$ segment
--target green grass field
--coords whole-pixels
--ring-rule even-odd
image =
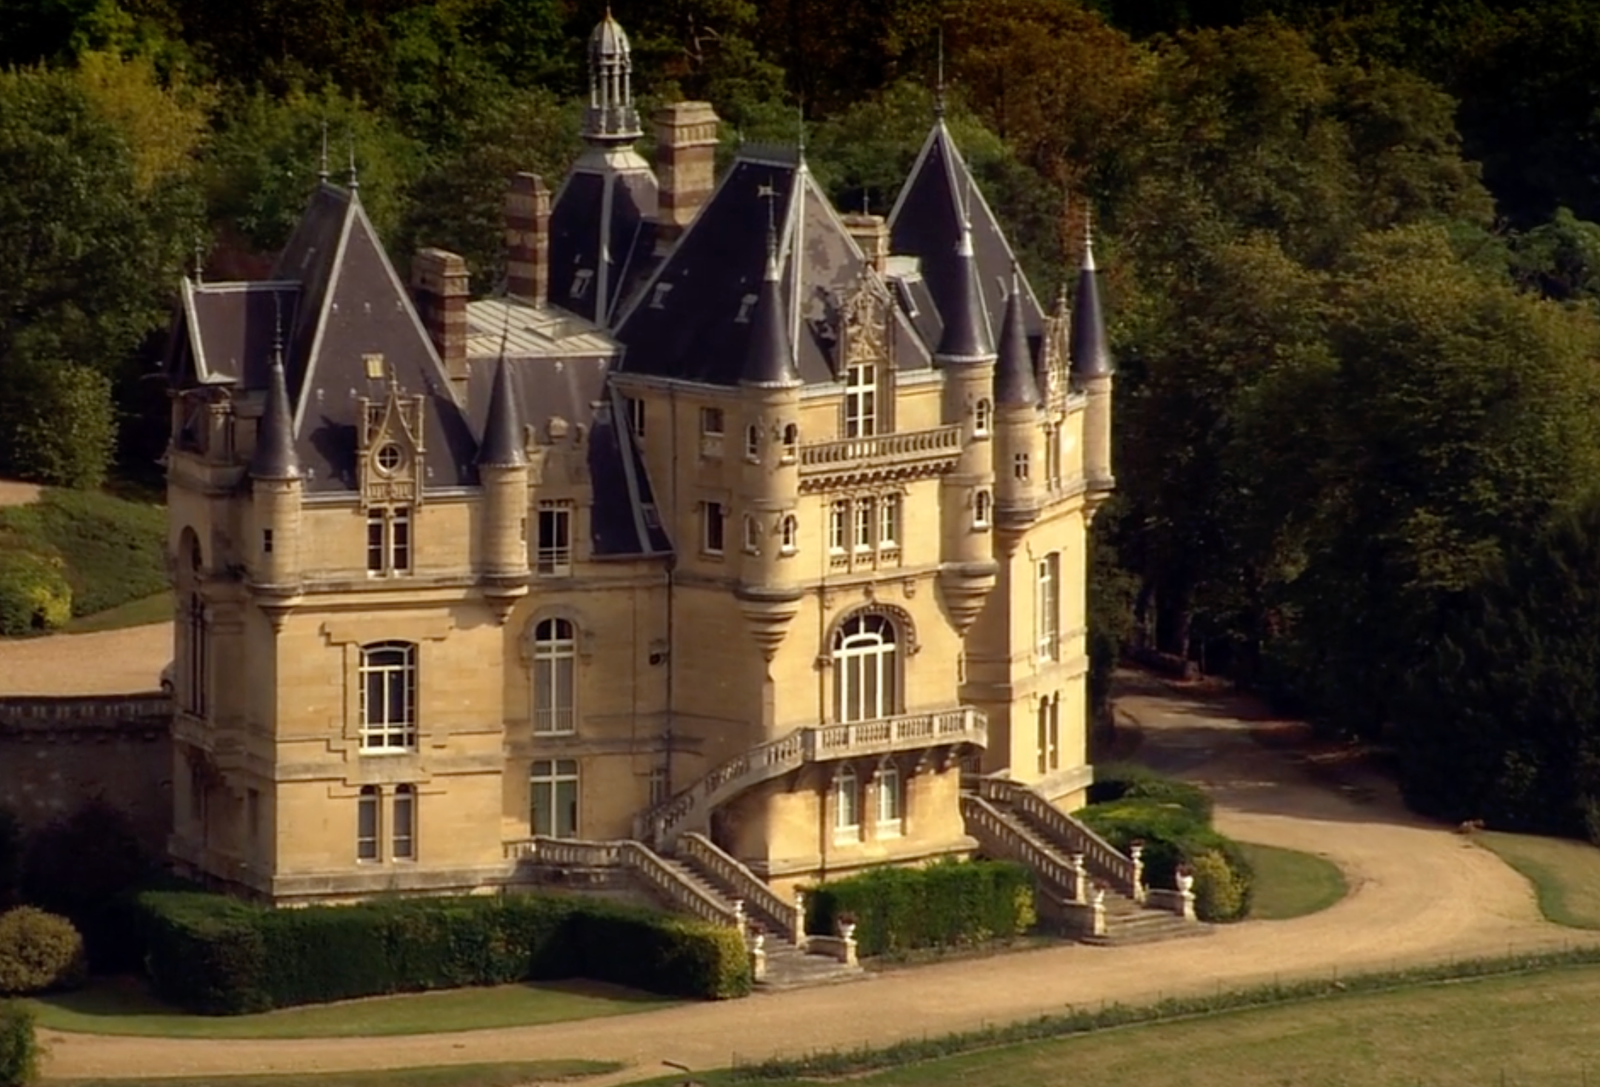
[[[1328,908],[1342,899],[1348,890],[1344,877],[1337,866],[1324,858],[1303,852],[1256,844],[1240,842],[1239,846],[1254,869],[1256,878],[1250,918],[1266,920],[1284,920],[1299,917]]]
[[[174,616],[174,603],[171,591],[163,591],[156,594],[138,599],[92,614],[74,618],[63,628],[66,633],[89,633],[172,621]]]
[[[609,1062],[568,1060],[437,1066],[408,1069],[352,1072],[320,1072],[313,1074],[241,1075],[155,1079],[54,1079],[48,1081],[48,1087],[216,1087],[220,1084],[226,1087],[520,1087],[533,1083],[546,1083],[577,1079],[617,1070],[622,1066]]]
[[[852,1087],[1067,1087],[1078,1084],[1115,1084],[1119,1087],[1426,1087],[1490,1087],[1600,1083],[1600,1051],[1594,1043],[1594,1004],[1600,1000],[1600,966],[1583,966],[1479,980],[1420,986],[1393,992],[1330,997],[1266,1009],[1218,1014],[1161,1024],[1123,1028],[1054,1041],[992,1049],[851,1078]],[[737,1082],[735,1073],[722,1072],[694,1077],[711,1085]]]
[[[41,1027],[76,1033],[209,1038],[299,1038],[406,1035],[530,1025],[648,1011],[673,1004],[669,999],[596,983],[503,986],[411,994],[284,1009],[252,1015],[216,1017],[189,1014],[160,1003],[134,979],[104,979],[76,992],[30,999]]]
[[[1493,852],[1533,884],[1541,911],[1551,922],[1575,928],[1600,929],[1600,848],[1579,841],[1499,832],[1479,832],[1473,840]]]

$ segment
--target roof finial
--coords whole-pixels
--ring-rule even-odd
[[[944,53],[944,32],[942,22],[937,31],[938,46],[937,75],[935,91],[935,113],[936,119],[942,120],[945,115],[946,105],[945,94]]]
[[[356,162],[354,133],[352,129],[349,135],[348,146],[349,163],[348,167],[349,187],[353,192],[359,189],[359,182]]]
[[[1084,250],[1082,269],[1092,271],[1096,269],[1093,252],[1092,207],[1085,201]]]
[[[777,235],[775,213],[775,207],[777,192],[769,176],[768,182],[757,187],[757,195],[767,203],[767,275],[772,276],[776,270],[777,252]]]
[[[797,110],[797,149],[799,162],[803,165],[805,157],[805,124],[804,105],[802,101]]]
[[[328,123],[325,116],[321,124],[321,134],[322,138],[318,177],[320,182],[327,182],[330,178],[328,147]]]
[[[273,365],[279,367],[283,365],[282,307],[280,294],[274,291],[273,295],[274,305],[274,332]]]

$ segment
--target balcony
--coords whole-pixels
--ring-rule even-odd
[[[952,468],[961,452],[962,428],[958,425],[930,429],[802,444],[800,451],[800,472],[803,490],[818,490],[844,483],[863,482],[880,477],[912,478],[935,475]]]

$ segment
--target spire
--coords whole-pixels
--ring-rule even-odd
[[[946,109],[946,96],[944,62],[944,34],[942,23],[938,30],[938,47],[937,76],[935,90],[935,116],[937,122],[942,122]]]
[[[359,184],[355,152],[355,143],[353,131],[349,134],[348,153],[349,157],[348,172],[348,186],[353,195],[359,190]]]
[[[493,385],[477,462],[479,466],[512,468],[526,465],[527,461],[522,438],[522,427],[510,379],[509,366],[502,348]]]
[[[794,363],[782,302],[777,240],[772,210],[776,192],[766,185],[762,194],[769,200],[769,223],[767,235],[767,255],[763,279],[751,317],[751,331],[740,381],[741,386],[772,388],[794,387],[802,383]]]
[[[293,443],[292,420],[285,373],[280,313],[277,319],[266,404],[258,426],[255,448],[248,469],[252,479],[280,481],[298,479],[300,474]]]
[[[330,178],[328,147],[328,125],[325,117],[321,126],[321,150],[318,177],[320,182],[327,182]]]
[[[1085,226],[1085,245],[1071,327],[1069,354],[1073,373],[1082,377],[1109,376],[1113,370],[1098,293],[1096,270],[1092,246],[1092,232],[1086,215]]]
[[[947,312],[941,314],[945,325],[935,356],[941,360],[958,363],[983,361],[994,358],[994,354],[978,282],[970,219],[963,207],[956,251],[957,256],[955,285]]]
[[[995,378],[995,401],[998,406],[1036,406],[1042,401],[1029,354],[1022,314],[1020,275],[1013,265],[1011,283],[1001,331]]]
[[[630,144],[642,134],[631,88],[631,46],[627,35],[612,15],[608,4],[601,21],[591,33],[588,49],[590,100],[585,116],[583,135],[588,143],[605,146]]]

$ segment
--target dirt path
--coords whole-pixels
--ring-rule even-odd
[[[19,505],[28,505],[38,500],[42,489],[38,484],[0,479],[0,507]]]
[[[0,695],[96,695],[154,691],[159,687],[160,673],[173,656],[173,624],[159,623],[142,626],[82,634],[58,634],[35,638],[0,639]]]
[[[665,1059],[704,1069],[751,1058],[943,1033],[1103,1001],[1134,1001],[1262,981],[1576,943],[1586,935],[1544,923],[1525,882],[1486,851],[1406,814],[1386,789],[1369,788],[1354,799],[1311,781],[1287,756],[1256,745],[1247,735],[1256,712],[1245,702],[1178,693],[1143,677],[1124,676],[1118,705],[1147,732],[1141,756],[1216,789],[1219,826],[1242,839],[1326,854],[1347,872],[1353,891],[1337,906],[1308,918],[1230,926],[1207,938],[1115,949],[1068,946],[880,974],[844,985],[761,996],[725,1004],[699,1004],[630,1016],[544,1026],[405,1038],[284,1041],[201,1041],[49,1035],[48,1075],[62,1077],[299,1072],[503,1060],[581,1057],[625,1062],[629,1070],[593,1082],[603,1084],[658,1075]]]

